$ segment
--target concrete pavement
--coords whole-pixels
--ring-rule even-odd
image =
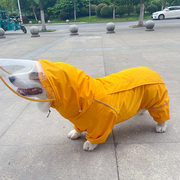
[[[160,73],[168,88],[170,97],[170,105],[171,119],[168,123],[167,132],[162,134],[154,132],[156,124],[147,112],[142,115],[137,115],[130,120],[116,125],[105,143],[100,145],[92,152],[87,152],[83,151],[82,147],[85,140],[85,134],[77,140],[69,140],[67,137],[68,132],[73,129],[73,125],[62,117],[53,109],[48,119],[45,114],[40,112],[35,105],[35,102],[31,102],[18,97],[7,89],[0,80],[0,179],[5,180],[97,180],[172,180],[180,180],[180,174],[179,168],[180,160],[180,125],[179,121],[180,113],[180,105],[179,101],[180,97],[180,32],[180,25],[176,24],[170,24],[166,25],[155,25],[155,31],[148,32],[143,28],[116,27],[115,34],[106,34],[106,28],[83,29],[79,29],[79,36],[70,36],[69,28],[60,30],[54,32],[40,33],[40,37],[32,39],[30,33],[24,34],[20,31],[14,32],[5,32],[6,39],[0,39],[0,58],[27,59],[48,59],[55,62],[62,61],[84,70],[85,72],[93,77],[101,77],[129,68],[140,66],[146,66]]]

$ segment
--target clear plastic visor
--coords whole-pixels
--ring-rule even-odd
[[[40,101],[50,101],[54,100],[54,96],[52,88],[51,89],[50,84],[49,84],[45,86],[50,86],[46,88],[41,84],[46,84],[43,82],[47,81],[47,78],[41,66],[40,62],[31,60],[26,60],[6,59],[0,59],[0,76],[5,85],[15,93],[20,96],[25,98],[26,99]],[[47,88],[52,90],[51,91],[51,97],[48,96],[46,90]]]

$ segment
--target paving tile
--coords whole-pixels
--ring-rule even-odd
[[[144,144],[143,143],[139,144],[124,144],[118,145],[117,150],[119,176],[121,180],[133,180],[137,179],[152,180],[162,180],[166,179],[171,180],[179,179],[180,175],[179,167],[180,159],[180,155],[179,151],[180,145],[179,143],[148,143]]]
[[[106,144],[103,146],[99,146],[96,151],[90,152],[86,152],[82,150],[82,147],[74,145],[69,144],[59,145],[30,145],[8,146],[0,146],[1,149],[0,154],[1,158],[0,163],[0,179],[27,180],[41,180],[39,179],[48,180],[72,180],[70,179],[77,180],[83,179],[92,180],[101,180],[99,179],[107,180],[111,179],[118,180],[116,163],[114,151],[114,147],[110,144]]]
[[[0,81],[0,107],[1,111],[0,116],[0,137],[7,131],[16,120],[19,116],[24,110],[28,105],[29,103],[30,102],[19,97],[12,92]]]
[[[75,56],[73,55],[67,59],[66,62],[67,63],[68,63],[75,66],[77,68],[81,69],[88,75],[92,76],[94,78],[98,78],[103,77],[105,76],[104,67],[103,57],[101,56],[88,56],[87,54],[85,59],[83,56]],[[96,66],[93,65],[96,64]]]
[[[75,57],[73,58],[77,57],[81,57],[85,60],[87,59],[84,57],[88,56],[91,56],[91,59],[93,59],[93,56],[103,56],[103,53],[102,48],[93,48],[89,49],[77,49],[73,51],[72,50],[71,57]]]
[[[135,67],[139,67],[144,66],[149,67],[152,65],[144,59],[146,58],[144,58],[139,54],[120,55],[120,56],[116,54],[118,52],[114,52],[114,55],[112,56],[106,56],[104,57],[105,67],[106,75],[107,75],[121,71],[127,69]]]
[[[53,42],[57,39],[55,37],[49,38],[43,38],[45,37],[37,38],[24,38],[26,37],[22,38],[21,36],[20,41],[16,41],[6,44],[1,45],[1,49],[0,58],[13,58],[13,59],[21,57],[29,53],[30,52],[34,51],[41,47],[42,47],[46,44],[48,44]]]
[[[70,51],[60,51],[58,52],[54,51],[56,52],[49,51],[51,52],[46,52],[42,53],[34,58],[36,60],[45,59],[55,62],[65,62],[72,52]]]
[[[55,109],[51,109],[51,112],[49,117],[47,119],[47,114],[40,111],[39,110],[36,106],[36,102],[31,102],[23,112],[17,117],[16,116],[16,121],[11,126],[5,134],[4,133],[0,140],[0,145],[10,146],[23,145],[47,145],[56,144],[60,145],[65,144],[71,144],[75,146],[79,146],[82,148],[83,144],[86,140],[85,136],[86,134],[87,133],[83,133],[81,137],[79,139],[75,140],[70,140],[67,136],[67,135],[70,131],[74,129],[72,123],[66,119],[61,116]],[[106,142],[107,143],[113,143],[113,139],[112,134],[110,134]],[[7,115],[6,115],[9,119],[11,117]],[[21,107],[18,104],[17,108]]]

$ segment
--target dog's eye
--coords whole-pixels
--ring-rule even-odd
[[[30,74],[34,77],[38,77],[38,72],[33,72]]]
[[[39,80],[38,72],[31,72],[29,75],[30,79],[33,80]]]

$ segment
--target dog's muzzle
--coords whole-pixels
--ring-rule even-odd
[[[24,96],[31,96],[41,94],[43,92],[42,88],[37,87],[29,88],[20,88],[18,87],[16,91],[20,94]],[[9,76],[9,80],[12,84],[15,83],[17,78],[15,77],[17,76],[11,75]]]

